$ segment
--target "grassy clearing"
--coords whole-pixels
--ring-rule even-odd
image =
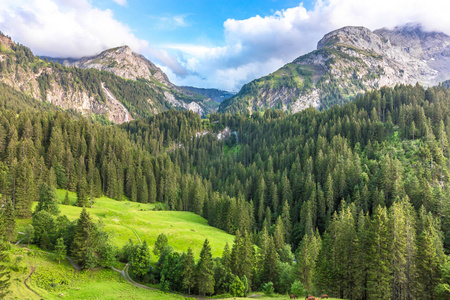
[[[29,251],[13,245],[11,252],[11,264],[14,270],[12,274],[10,293],[5,299],[122,299],[185,299],[181,296],[162,292],[155,290],[148,290],[135,287],[129,283],[118,273],[109,269],[103,269],[91,271],[75,272],[72,266],[65,260],[58,264],[53,254],[48,253],[35,248]],[[264,296],[262,292],[254,292],[250,295],[254,299],[268,300],[289,299],[289,295],[275,295],[271,297]],[[27,281],[29,287],[40,295],[38,296],[24,286],[23,282],[31,272],[31,266],[36,268],[33,274]],[[229,300],[234,299],[246,299],[244,298],[228,298]],[[339,300],[336,298],[330,298],[330,300]]]
[[[119,273],[109,269],[105,269],[76,273],[68,262],[64,261],[58,264],[52,255],[39,250],[27,251],[18,247],[13,247],[12,254],[12,261],[16,265],[15,270],[12,274],[12,278],[11,293],[4,299],[48,299],[159,299],[184,299],[175,295],[169,295],[163,292],[140,289],[133,286],[122,278]],[[36,267],[35,271],[31,277],[26,281],[28,285],[42,297],[39,297],[24,286],[23,282],[30,273],[32,266]]]
[[[163,211],[153,211],[155,204],[144,204],[127,201],[117,201],[106,197],[102,197],[95,200],[93,208],[87,208],[90,214],[95,221],[101,218],[103,222],[105,231],[109,233],[112,239],[113,244],[121,247],[131,238],[133,242],[146,241],[149,245],[152,248],[159,234],[163,233],[168,236],[169,244],[173,247],[175,251],[186,252],[190,246],[198,259],[205,237],[210,241],[213,256],[221,256],[226,243],[232,244],[234,237],[222,230],[209,226],[205,219],[191,212]],[[78,219],[82,208],[72,206],[60,205],[61,214],[66,216],[71,220]],[[58,190],[57,193],[61,203],[64,201],[66,190]],[[72,205],[76,203],[76,193],[69,192],[69,200]],[[19,229],[32,221],[30,220],[19,220]],[[156,262],[158,257],[152,256],[152,260]]]

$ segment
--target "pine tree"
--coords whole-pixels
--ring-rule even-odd
[[[8,248],[8,244],[6,240],[5,241],[1,235],[0,237],[0,299],[4,299],[9,293],[9,288],[11,284],[10,280],[11,278],[11,271],[8,265],[7,265],[9,256],[7,252]]]
[[[183,280],[182,284],[184,289],[188,289],[188,295],[190,295],[191,291],[191,290],[195,285],[196,284],[195,279],[195,262],[193,253],[190,247],[189,246],[187,253],[184,257],[183,267],[183,271],[182,276]]]
[[[211,251],[211,248],[207,239],[205,239],[200,255],[200,259],[197,265],[197,282],[199,293],[205,296],[214,292],[215,279],[214,278],[213,263]]]
[[[378,299],[391,299],[391,272],[392,268],[390,262],[390,254],[391,250],[389,240],[389,233],[387,213],[385,208],[378,206],[373,218],[371,228],[372,244],[370,249],[370,253],[372,260],[368,275],[369,279],[368,286],[368,291],[371,296],[369,298]]]
[[[149,184],[148,188],[149,200],[147,200],[151,203],[155,203],[157,198],[156,191],[156,183],[153,171],[150,171],[149,173],[150,175],[149,180]]]
[[[142,176],[141,185],[140,183],[139,192],[139,201],[143,203],[147,203],[149,199],[149,195],[148,190],[147,181],[145,176]]]
[[[439,275],[439,267],[443,262],[443,253],[442,244],[433,218],[430,213],[426,214],[422,206],[420,213],[419,222],[419,229],[417,239],[417,269],[422,290],[421,298],[429,299],[427,298],[434,299],[435,288],[438,283]]]
[[[57,201],[57,197],[56,192],[53,187],[49,186],[45,183],[41,183],[39,187],[39,201],[35,211],[36,212],[43,210],[55,215],[59,214],[59,210]]]
[[[135,246],[129,261],[130,261],[130,266],[132,269],[133,273],[139,277],[139,278],[143,278],[149,271],[151,266],[150,261],[151,263],[151,258],[148,245],[147,244],[145,240],[142,245],[137,245]]]
[[[283,207],[282,216],[281,214],[283,225],[283,226],[285,233],[284,239],[286,243],[290,243],[292,229],[292,225],[291,220],[289,203],[286,201],[285,200]]]
[[[80,207],[87,207],[88,205],[88,194],[87,187],[88,189],[87,183],[85,178],[84,177],[80,179],[78,183],[76,193],[77,191],[77,196],[76,205]]]
[[[91,245],[91,242],[93,230],[93,224],[91,220],[90,216],[85,207],[83,209],[77,222],[75,230],[74,238],[72,244],[71,251],[72,255],[77,263],[83,265],[85,261],[87,252]]]
[[[57,239],[57,243],[55,247],[56,257],[56,258],[58,261],[59,264],[61,260],[65,258],[66,254],[66,247],[64,243],[64,239],[61,237]]]
[[[278,259],[278,255],[276,250],[274,241],[272,237],[270,237],[269,240],[267,252],[263,262],[262,278],[262,282],[268,282],[277,278],[278,274],[277,269]]]
[[[168,244],[168,240],[167,236],[163,233],[162,233],[158,236],[153,249],[153,253],[158,256],[159,256]]]
[[[68,190],[67,192],[66,190],[64,201],[64,205],[70,205],[69,198]]]
[[[34,177],[32,167],[28,160],[26,159],[21,162],[18,170],[15,195],[15,209],[17,217],[22,218],[27,218],[31,217],[31,209],[32,203],[35,199],[35,188]]]
[[[2,218],[1,219],[0,226],[2,226],[4,231],[6,240],[9,242],[13,241],[16,237],[16,227],[15,212],[13,204],[11,198],[6,198],[8,199],[6,203],[5,202],[5,207]]]

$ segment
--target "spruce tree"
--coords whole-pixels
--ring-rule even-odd
[[[87,207],[88,205],[88,194],[87,187],[88,189],[87,183],[85,178],[84,177],[79,180],[76,191],[77,195],[76,205],[80,207]]]
[[[419,283],[421,284],[422,290],[421,297],[434,299],[435,295],[435,288],[438,283],[439,277],[439,269],[444,259],[442,245],[436,226],[434,219],[430,213],[427,214],[422,206],[419,219],[419,230],[417,238],[417,269],[419,276]]]
[[[64,243],[64,239],[61,237],[57,239],[57,243],[55,247],[56,258],[58,261],[58,263],[65,258],[66,254],[66,247]]]
[[[11,271],[8,265],[7,266],[9,256],[7,252],[8,248],[8,244],[6,240],[1,236],[0,237],[0,299],[4,299],[9,293],[9,288],[11,284],[10,280],[11,278]]]
[[[200,255],[199,261],[197,265],[197,282],[199,293],[204,295],[214,293],[214,287],[215,283],[211,250],[208,239],[205,239]]]
[[[49,212],[51,214],[55,215],[59,214],[59,210],[57,200],[57,196],[56,192],[53,187],[49,186],[45,183],[41,183],[39,187],[39,201],[37,206],[34,212],[38,212],[42,210],[45,211]]]
[[[168,240],[167,236],[163,233],[162,233],[158,236],[153,249],[153,253],[158,256],[159,256],[168,244]]]
[[[1,219],[0,226],[2,226],[4,231],[6,240],[9,242],[13,241],[16,237],[16,227],[15,212],[13,204],[11,198],[8,197],[5,206],[2,218]]]
[[[183,283],[183,288],[188,290],[188,295],[190,295],[191,291],[192,288],[195,287],[196,282],[195,281],[195,262],[193,253],[190,247],[189,247],[186,255],[184,256],[182,278],[183,278],[182,285]]]
[[[388,226],[388,220],[386,208],[379,206],[378,207],[373,217],[371,229],[372,243],[370,250],[371,258],[372,258],[368,276],[369,278],[368,287],[368,291],[373,299],[390,299],[392,295],[391,292],[391,271],[392,269],[390,261],[391,246],[389,239],[390,232]]]
[[[70,205],[69,196],[68,191],[66,191],[64,201],[64,205]]]
[[[134,250],[131,255],[130,260],[130,266],[132,269],[133,273],[139,277],[139,278],[143,278],[149,271],[151,266],[150,261],[151,261],[151,257],[147,243],[145,241],[140,245],[135,245]]]
[[[77,222],[75,230],[74,238],[72,243],[71,250],[72,255],[75,259],[78,264],[83,265],[85,261],[87,252],[91,245],[91,241],[93,230],[93,224],[91,220],[90,216],[85,207],[83,209]]]

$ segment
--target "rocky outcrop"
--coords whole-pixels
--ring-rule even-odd
[[[197,93],[185,90],[171,83],[166,74],[154,64],[142,55],[135,53],[127,46],[122,46],[115,48],[106,50],[98,55],[91,57],[86,57],[76,61],[71,61],[65,60],[64,64],[68,66],[73,66],[85,69],[95,69],[110,72],[121,77],[133,80],[142,79],[146,80],[150,89],[154,89],[156,93],[161,93],[165,100],[172,104],[173,106],[182,108],[193,111],[203,116],[210,112],[213,108],[208,104],[206,97],[199,97]]]
[[[433,32],[425,32],[420,25],[413,24],[391,29],[381,29],[373,31],[363,27],[345,27],[326,34],[318,43],[317,50],[298,58],[277,71],[265,77],[258,79],[247,85],[234,97],[223,102],[219,110],[235,112],[245,110],[251,111],[276,107],[292,112],[296,112],[310,106],[326,108],[334,104],[341,104],[354,98],[357,94],[384,86],[393,86],[397,84],[414,84],[418,83],[425,86],[435,85],[442,81],[450,78],[450,37],[443,33]]]
[[[71,63],[66,63],[66,65],[73,66],[86,69],[91,68],[103,71],[107,71],[124,78],[135,80],[139,78],[145,79],[149,81],[155,80],[170,87],[174,86],[169,80],[166,74],[159,68],[143,56],[135,53],[127,46],[123,46],[104,51],[98,55],[91,57],[86,57]]]

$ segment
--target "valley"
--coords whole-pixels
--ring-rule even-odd
[[[423,28],[419,23],[400,26],[373,30],[358,26],[346,26],[323,35],[314,51],[302,55],[269,74],[245,84],[237,94],[217,89],[174,85],[169,79],[172,69],[154,63],[125,45],[102,50],[99,54],[77,58],[36,57],[29,48],[0,33],[0,299],[224,299],[249,298],[263,299],[322,298],[359,300],[368,299],[448,299],[450,295],[450,36]],[[195,65],[200,62],[179,56],[180,63]],[[193,51],[211,52],[206,48],[187,47]],[[168,52],[154,52],[167,60]],[[193,76],[180,69],[179,76]],[[213,50],[224,54],[225,47]]]

